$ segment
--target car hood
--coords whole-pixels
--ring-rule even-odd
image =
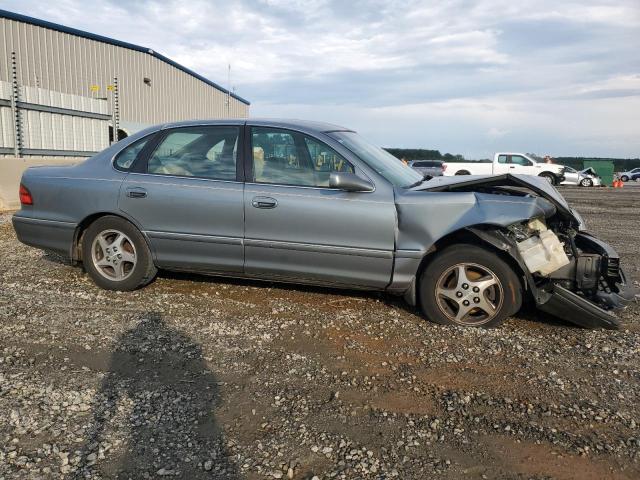
[[[509,187],[527,190],[533,194],[544,198],[553,204],[561,214],[582,225],[582,220],[578,214],[572,210],[562,195],[545,178],[529,175],[504,174],[502,175],[468,175],[435,177],[411,189],[418,191],[472,191],[476,188],[497,187]]]

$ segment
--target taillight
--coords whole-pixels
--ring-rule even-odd
[[[446,171],[447,165],[445,162],[443,165],[442,163],[442,170],[443,172]]]
[[[20,184],[19,192],[19,196],[21,204],[24,205],[33,205],[33,199],[30,192],[24,185]]]

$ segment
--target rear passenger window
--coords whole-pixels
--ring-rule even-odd
[[[148,161],[147,172],[154,174],[195,177],[222,180],[235,180],[239,131],[239,127],[221,126],[213,126],[209,127],[193,127],[177,129],[168,133],[155,150]]]
[[[498,163],[505,164],[507,163],[507,155],[499,155],[498,159]]]
[[[115,160],[115,165],[119,170],[123,170],[125,171],[129,170],[134,161],[153,135],[149,135],[133,143],[120,152],[117,156]]]

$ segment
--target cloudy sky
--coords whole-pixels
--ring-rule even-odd
[[[557,155],[640,156],[640,0],[597,1],[527,0],[447,1],[332,1],[322,0],[158,1],[8,0],[0,0],[0,7],[149,47],[220,83],[226,84],[228,62],[232,65],[232,81],[237,93],[252,102],[251,115],[315,119],[348,125],[383,146],[435,148],[473,158],[489,156],[496,150],[515,150]]]

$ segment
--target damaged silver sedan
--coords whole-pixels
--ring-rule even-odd
[[[235,119],[176,123],[152,127],[120,142],[80,164],[70,167],[43,167],[26,170],[20,187],[21,209],[12,219],[19,240],[40,249],[56,251],[83,267],[98,286],[113,290],[129,291],[150,284],[159,268],[217,275],[384,291],[404,296],[410,304],[418,306],[426,318],[440,324],[493,327],[520,309],[524,298],[531,297],[539,309],[583,326],[613,328],[619,324],[615,313],[634,297],[614,249],[586,232],[582,221],[550,183],[536,177],[507,175],[426,178],[344,127],[315,122]]]

